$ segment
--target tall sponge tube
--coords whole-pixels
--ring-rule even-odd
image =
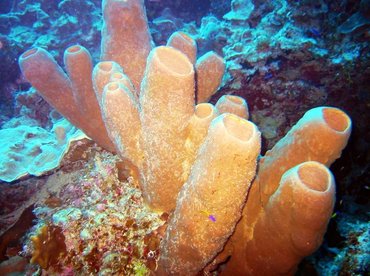
[[[75,45],[66,49],[64,53],[64,62],[70,81],[71,79],[73,93],[75,102],[79,109],[83,117],[88,118],[89,123],[85,126],[89,129],[85,131],[99,144],[110,151],[114,152],[115,150],[109,137],[104,124],[100,107],[94,91],[91,77],[92,75],[92,63],[91,56],[87,49],[79,45]]]
[[[260,152],[260,133],[254,124],[233,114],[226,113],[213,120],[204,143],[201,147],[187,183],[183,187],[179,194],[175,211],[169,222],[166,234],[161,246],[161,258],[159,262],[159,272],[165,275],[195,275],[222,250],[224,244],[232,233],[237,222],[240,218],[243,204],[245,200],[249,186],[255,175],[257,159]]]
[[[124,71],[130,78],[138,92],[140,89],[140,85],[145,69],[147,56],[152,48],[152,39],[150,34],[145,12],[144,4],[144,0],[102,0],[102,7],[104,20],[102,29],[101,58],[102,61],[114,61],[121,65]]]
[[[141,126],[139,114],[139,108],[130,90],[122,84],[117,81],[111,82],[106,85],[103,92],[101,105],[103,113],[103,117],[105,122],[111,139],[114,143],[118,152],[122,159],[127,159],[137,167],[141,167],[142,158],[142,154],[139,142],[141,133]]]
[[[140,115],[142,127],[144,161],[143,165],[144,187],[143,195],[147,202],[155,209],[168,212],[175,208],[177,194],[184,182],[183,177],[183,164],[186,156],[185,145],[188,123],[194,112],[194,71],[193,66],[185,54],[171,47],[163,46],[153,49],[148,58],[145,74],[141,87],[140,100],[141,111]]]
[[[79,112],[75,104],[74,98],[72,90],[72,85],[70,80],[61,67],[57,63],[50,53],[41,48],[33,48],[22,54],[19,59],[19,63],[22,73],[37,91],[42,95],[44,99],[74,124],[78,127],[82,125],[78,122]]]

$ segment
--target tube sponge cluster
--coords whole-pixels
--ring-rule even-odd
[[[258,271],[264,272],[263,275],[279,274],[293,275],[300,260],[304,257],[313,253],[320,245],[333,209],[335,198],[335,187],[334,180],[328,168],[340,155],[348,140],[351,130],[351,120],[344,112],[336,108],[326,107],[318,107],[308,111],[303,117],[259,162],[259,169],[248,196],[241,220],[238,224],[232,237],[225,248],[224,253],[230,255],[227,251],[232,249],[232,256],[224,273],[245,273],[252,276]]]
[[[153,210],[170,213],[167,230],[160,246],[161,255],[157,271],[158,275],[194,275],[229,258],[224,274],[239,273],[238,275],[255,275],[292,274],[300,260],[319,246],[334,204],[334,180],[327,167],[337,158],[347,142],[352,124],[347,115],[335,108],[323,107],[309,111],[287,135],[265,156],[259,159],[260,147],[260,134],[256,126],[248,120],[248,107],[244,99],[234,96],[224,96],[214,105],[206,103],[219,87],[225,68],[224,60],[211,51],[196,60],[196,42],[185,33],[177,32],[171,36],[166,46],[154,47],[149,32],[142,0],[103,0],[104,27],[102,31],[101,60],[94,68],[88,50],[78,45],[68,48],[65,53],[66,74],[46,50],[38,48],[29,50],[20,57],[20,66],[25,76],[49,103],[102,147],[119,155],[143,192],[144,199]]]

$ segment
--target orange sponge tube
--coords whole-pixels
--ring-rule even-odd
[[[19,59],[19,63],[22,73],[37,91],[41,93],[44,99],[74,124],[78,127],[81,127],[81,123],[78,120],[80,114],[75,103],[73,94],[71,81],[49,52],[41,48],[33,48],[22,54]]]
[[[204,143],[201,148],[190,174],[189,179],[179,193],[175,210],[169,222],[166,235],[161,245],[161,258],[159,264],[159,275],[194,275],[202,269],[222,249],[224,244],[232,233],[236,223],[240,219],[242,207],[246,197],[249,186],[255,175],[256,170],[257,158],[260,152],[260,134],[256,126],[252,123],[232,114],[223,114],[213,120]]]
[[[116,146],[118,152],[123,159],[128,159],[132,163],[139,168],[142,162],[142,154],[139,142],[141,133],[141,126],[139,114],[139,108],[131,91],[122,84],[118,82],[111,82],[106,85],[102,97],[102,104],[101,104],[105,122],[109,133],[112,140]]]
[[[146,200],[153,208],[168,212],[174,209],[178,192],[185,181],[183,178],[183,164],[186,154],[185,150],[186,132],[186,128],[190,119],[194,112],[194,73],[193,66],[187,57],[181,52],[171,47],[162,46],[153,49],[148,58],[148,62],[141,88],[140,100],[144,158],[145,162],[143,165],[143,175],[145,175],[144,188],[144,196]]]
[[[238,96],[228,95],[224,95],[216,102],[216,107],[221,114],[224,113],[231,113],[239,116],[245,119],[249,119],[249,113],[248,106],[245,100],[242,98]]]
[[[102,30],[101,57],[101,61],[115,61],[122,67],[131,80],[137,91],[140,91],[140,85],[145,69],[147,56],[152,48],[152,41],[146,17],[144,5],[144,0],[103,0],[102,3],[103,17],[104,17]]]
[[[198,59],[195,66],[196,70],[197,84],[197,103],[208,102],[212,95],[216,92],[220,85],[225,71],[225,64],[223,59],[214,52],[208,52]]]
[[[197,46],[195,40],[185,33],[183,32],[179,32],[179,31],[173,33],[168,40],[167,45],[175,48],[179,50],[185,54],[189,59],[191,63],[195,64],[196,60],[197,50]]]
[[[277,191],[281,177],[285,172],[301,163],[308,161],[317,161],[324,165],[329,166],[339,157],[349,138],[351,130],[351,120],[344,112],[339,109],[330,107],[318,107],[308,111],[287,134],[260,160],[259,170],[248,196],[248,200],[243,210],[243,215],[241,220],[238,224],[234,233],[227,246],[233,248],[232,256],[224,273],[239,273],[246,274],[246,269],[247,259],[246,254],[249,242],[254,239],[255,226],[260,217],[263,213],[272,195]],[[312,213],[312,217],[318,214]],[[285,223],[284,219],[281,223]]]
[[[64,56],[64,61],[66,69],[72,84],[72,89],[75,102],[83,116],[88,119],[89,122],[87,126],[89,128],[89,132],[92,138],[94,138],[96,142],[108,150],[113,151],[112,143],[107,134],[105,125],[102,119],[102,115],[99,104],[94,91],[91,77],[92,75],[92,62],[90,54],[87,49],[79,45],[75,45],[66,49]]]
[[[254,229],[253,239],[247,244],[245,256],[246,275],[293,275],[298,265],[302,258],[311,254],[320,246],[333,210],[335,199],[335,186],[334,179],[330,171],[323,165],[317,162],[311,161],[301,164],[289,170],[283,175],[278,189],[271,197],[263,212],[256,223]]]

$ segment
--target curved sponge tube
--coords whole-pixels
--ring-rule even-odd
[[[334,179],[330,171],[323,165],[317,162],[310,161],[301,164],[289,170],[283,175],[278,189],[271,197],[263,213],[259,218],[254,228],[254,236],[246,248],[246,275],[293,275],[297,265],[303,257],[310,255],[320,246],[333,210],[335,199],[335,186]]]
[[[301,163],[308,161],[317,161],[324,165],[329,166],[340,156],[341,152],[346,145],[351,131],[351,120],[344,112],[339,109],[330,107],[318,107],[308,111],[286,135],[260,160],[258,173],[256,178],[253,183],[248,196],[248,200],[243,210],[243,215],[235,230],[235,232],[229,241],[227,246],[233,248],[232,258],[229,261],[225,271],[225,275],[233,273],[245,274],[247,267],[247,260],[246,253],[250,241],[254,239],[255,226],[261,215],[269,202],[271,196],[277,191],[281,177],[285,172]],[[285,219],[280,222],[285,224]],[[310,215],[315,216],[316,212]]]
[[[188,182],[184,185],[179,194],[175,211],[169,222],[166,235],[161,245],[161,258],[159,262],[159,272],[165,275],[194,275],[198,272],[222,249],[225,242],[232,233],[235,226],[240,217],[243,204],[250,184],[255,175],[257,159],[260,151],[260,134],[256,126],[252,123],[232,114],[223,114],[213,120],[204,143],[201,148],[190,174]]]
[[[25,52],[19,59],[19,64],[23,74],[32,85],[41,94],[44,99],[73,124],[84,131],[91,138],[107,150],[114,152],[115,148],[109,138],[106,130],[103,124],[95,121],[91,121],[89,115],[92,110],[86,108],[87,102],[95,103],[96,99],[85,99],[80,104],[81,97],[77,96],[76,93],[81,93],[81,89],[91,89],[91,76],[86,79],[79,79],[79,76],[84,76],[88,75],[89,66],[86,70],[79,62],[89,64],[89,55],[82,48],[68,48],[65,55],[66,63],[68,70],[71,74],[71,80],[65,73],[52,56],[46,51],[40,48],[34,48]],[[92,97],[95,98],[92,89],[84,92]]]

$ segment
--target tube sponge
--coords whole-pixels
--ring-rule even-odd
[[[111,81],[114,74],[117,73],[122,73],[122,69],[120,65],[117,63],[113,61],[103,61],[105,62],[100,62],[96,64],[93,70],[92,75],[92,80],[97,99],[101,104],[102,96],[105,86]]]
[[[310,161],[301,164],[289,170],[283,175],[278,189],[271,197],[266,207],[256,223],[253,238],[248,244],[245,255],[246,259],[245,266],[246,275],[294,275],[297,265],[303,257],[310,255],[320,246],[333,210],[335,199],[335,186],[334,179],[330,171],[323,165],[317,162]]]
[[[81,89],[91,89],[91,76],[86,79],[79,78],[88,75],[89,68],[89,55],[84,49],[77,46],[66,50],[65,57],[68,72],[71,74],[70,79],[51,55],[46,51],[40,48],[34,48],[25,52],[19,59],[19,63],[22,73],[37,91],[41,94],[44,99],[73,124],[85,132],[90,137],[100,145],[113,153],[116,149],[110,140],[104,125],[101,120],[101,115],[100,110],[92,110],[96,102],[95,96],[92,90],[87,90],[84,92],[87,98],[93,97],[93,99],[85,99],[81,102],[82,98],[77,96]],[[95,112],[99,115],[96,119],[88,116]],[[84,69],[78,60],[82,60],[88,67]],[[85,107],[91,103],[92,107]]]
[[[259,196],[262,200],[262,202],[266,202],[268,197],[277,189],[280,178],[285,171],[303,162],[311,160],[317,161],[329,167],[341,154],[348,141],[351,131],[351,120],[344,112],[337,108],[329,107],[318,107],[308,111],[287,134],[284,138],[279,141],[261,160],[260,165],[261,169],[257,178],[261,186],[255,188],[260,190]]]
[[[169,222],[165,238],[161,244],[161,258],[159,262],[159,272],[165,275],[194,275],[198,272],[222,249],[225,242],[232,233],[235,226],[240,217],[242,208],[249,186],[255,175],[257,159],[260,151],[260,134],[256,126],[252,123],[232,114],[222,114],[212,121],[206,138],[200,149],[188,180],[181,190],[178,197],[175,211]]]
[[[214,93],[216,92],[220,85],[225,71],[225,64],[223,59],[214,52],[212,51],[205,54],[198,59],[195,65],[197,81],[197,103],[207,102]]]
[[[104,17],[102,30],[101,53],[101,61],[115,61],[124,69],[138,92],[140,89],[140,84],[144,73],[147,57],[152,48],[152,41],[146,17],[144,5],[144,0],[103,0],[102,3],[103,17]]]
[[[75,45],[66,49],[64,53],[64,62],[65,66],[73,87],[73,96],[75,97],[75,101],[79,103],[79,108],[81,112],[82,112],[91,118],[92,115],[94,119],[97,116],[101,117],[100,110],[98,102],[95,97],[90,97],[94,95],[94,92],[91,79],[92,67],[92,63],[91,56],[87,49],[79,45]],[[100,112],[96,114],[92,113],[97,111]]]
[[[175,207],[177,194],[186,179],[183,179],[183,169],[182,165],[185,157],[186,128],[190,119],[194,112],[194,73],[193,66],[187,57],[179,51],[171,47],[162,46],[153,49],[148,58],[146,72],[141,86],[140,101],[141,110],[140,114],[142,125],[143,148],[145,164],[143,164],[144,186],[144,196],[146,200],[153,208],[168,212]]]
[[[183,164],[183,179],[188,179],[191,167],[194,163],[197,153],[207,134],[210,125],[212,120],[218,116],[219,114],[215,106],[209,103],[202,103],[195,106],[195,111],[190,120],[187,128],[187,132],[185,145],[186,151],[186,156],[185,160]]]
[[[130,90],[121,83],[117,82],[111,82],[106,85],[103,92],[101,105],[105,122],[109,133],[112,140],[117,147],[117,151],[120,155],[122,159],[127,159],[137,167],[140,167],[142,160],[142,154],[139,142],[141,133],[141,126],[138,105]]]
[[[72,84],[68,77],[63,70],[57,63],[50,53],[41,48],[33,48],[22,54],[19,59],[19,63],[22,73],[35,89],[41,93],[44,99],[74,124],[78,123],[76,126],[81,128],[81,124],[77,122],[76,117],[79,117],[79,112],[75,103],[72,91]],[[63,97],[59,96],[63,94]]]
[[[224,95],[216,102],[216,107],[221,114],[224,113],[232,113],[241,117],[245,119],[249,119],[249,113],[248,106],[245,100],[242,98],[238,96],[228,95]]]
[[[264,157],[260,159],[258,173],[256,178],[253,183],[248,196],[248,200],[243,210],[242,218],[238,224],[232,237],[228,243],[228,248],[233,247],[232,257],[228,263],[225,274],[232,273],[237,273],[246,274],[246,266],[247,258],[246,254],[249,242],[254,240],[256,231],[255,228],[257,222],[260,218],[270,201],[270,197],[278,190],[280,180],[283,174],[290,169],[306,161],[317,161],[324,165],[329,166],[340,156],[341,152],[346,145],[351,131],[351,120],[344,112],[339,109],[330,107],[320,107],[309,110],[297,123]],[[314,212],[310,215],[314,217],[318,214]],[[284,219],[281,223],[285,223]]]
[[[174,32],[170,37],[167,42],[167,46],[173,47],[179,50],[185,54],[189,59],[191,63],[195,64],[196,60],[197,50],[197,46],[195,40],[185,33],[181,32],[177,31],[179,32]]]

